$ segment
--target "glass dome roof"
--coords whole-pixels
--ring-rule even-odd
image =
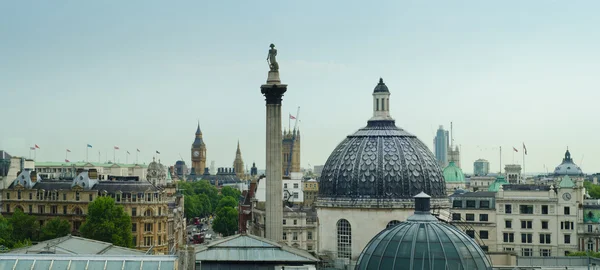
[[[438,269],[442,270],[463,269],[492,269],[491,264],[483,251],[474,240],[454,226],[440,222],[429,213],[429,196],[423,193],[416,196],[416,208],[415,215],[409,217],[407,221],[381,232],[372,239],[360,255],[356,269]],[[420,198],[423,202],[419,203]]]

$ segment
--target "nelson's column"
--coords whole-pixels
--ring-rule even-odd
[[[265,235],[267,239],[277,242],[282,241],[283,225],[283,205],[282,182],[282,155],[281,110],[282,97],[287,89],[287,84],[281,84],[278,71],[279,67],[276,59],[277,51],[274,44],[271,44],[267,59],[270,69],[268,73],[267,83],[261,86],[261,93],[265,96],[266,104],[266,203],[265,207],[266,213]]]

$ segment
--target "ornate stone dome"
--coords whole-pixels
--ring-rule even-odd
[[[339,144],[331,154],[325,164],[319,180],[319,201],[373,199],[379,201],[408,200],[412,202],[412,197],[421,192],[425,192],[436,198],[446,197],[445,184],[440,168],[430,150],[415,136],[395,126],[395,121],[389,116],[389,91],[381,79],[373,93],[373,116],[368,122],[367,126],[348,136]],[[386,91],[381,91],[384,86]]]
[[[583,175],[583,172],[580,167],[576,165],[571,157],[569,150],[568,149],[565,153],[565,157],[563,159],[562,163],[556,167],[554,171],[554,175],[558,176],[565,175]]]
[[[449,164],[443,171],[444,178],[447,184],[448,183],[460,183],[465,182],[465,179],[464,174],[460,168],[456,166],[455,162],[453,161],[449,163]]]
[[[371,240],[363,250],[358,260],[356,269],[438,269],[442,270],[453,269],[492,269],[491,264],[480,246],[470,237],[452,225],[440,222],[430,214],[430,198],[425,194],[420,194],[415,197],[415,214],[408,218],[407,222],[402,222],[395,226],[382,231]]]

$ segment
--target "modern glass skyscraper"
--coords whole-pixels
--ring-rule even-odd
[[[489,172],[489,163],[487,160],[483,159],[479,159],[474,162],[474,175],[477,176],[486,176]]]
[[[435,137],[434,140],[435,156],[437,160],[439,165],[443,168],[445,168],[448,164],[448,160],[449,138],[449,132],[445,130],[444,130],[442,125],[440,125]]]

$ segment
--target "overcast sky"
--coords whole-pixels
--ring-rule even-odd
[[[232,166],[238,139],[246,164],[265,168],[265,106],[259,87],[266,79],[268,68],[265,60],[270,42],[276,44],[282,82],[290,85],[283,101],[283,115],[294,114],[301,106],[302,166],[324,164],[330,153],[343,138],[366,124],[371,115],[372,91],[381,76],[391,91],[390,108],[397,125],[416,135],[432,149],[434,133],[440,124],[446,127],[454,121],[455,143],[461,145],[463,169],[472,173],[475,158],[488,158],[494,171],[499,169],[498,147],[503,146],[503,164],[513,162],[512,147],[527,146],[526,171],[542,172],[559,164],[568,145],[576,162],[588,173],[600,171],[600,154],[598,113],[600,60],[599,1],[369,1],[23,1],[0,1],[0,111],[3,121],[0,131],[0,148],[14,155],[29,156],[29,146],[40,145],[37,157],[39,161],[63,161],[68,148],[70,161],[85,160],[86,144],[94,145],[89,154],[90,161],[112,159],[114,146],[120,146],[116,159],[124,163],[127,149],[131,152],[130,162],[135,159],[135,149],[140,148],[139,161],[149,163],[157,149],[163,163],[172,164],[182,156],[189,165],[191,145],[199,119],[207,147],[208,165],[213,159],[217,166]],[[522,163],[522,154],[514,153],[514,163]]]

